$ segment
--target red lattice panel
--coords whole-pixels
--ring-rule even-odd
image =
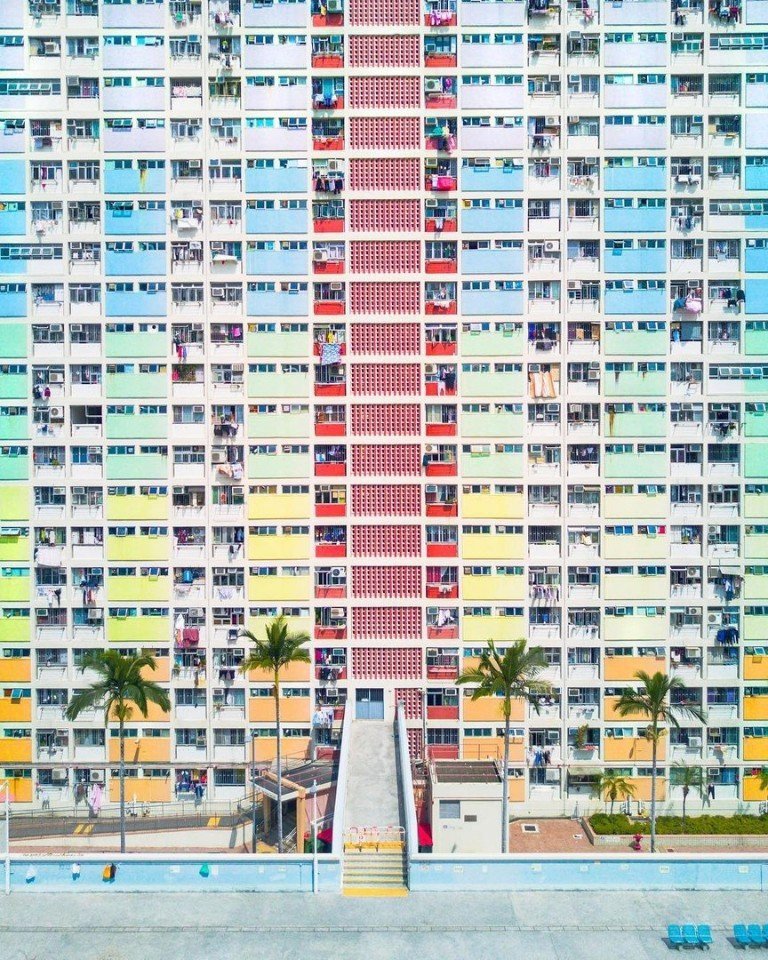
[[[359,68],[390,67],[405,67],[418,68],[420,64],[420,37],[416,35],[352,35],[348,37],[349,45],[349,66]]]
[[[417,484],[352,484],[352,516],[421,516],[421,487]]]
[[[395,525],[356,525],[352,527],[353,556],[357,558],[364,557],[394,557],[401,558],[421,556],[421,529],[420,525],[393,524]]]
[[[421,221],[419,199],[407,200],[352,199],[349,204],[350,218],[350,231],[357,232],[389,233],[396,232],[419,232],[421,228]]]
[[[350,268],[352,273],[419,273],[421,269],[420,241],[365,241],[355,240],[350,243]]]
[[[349,78],[349,99],[351,109],[419,109],[421,93],[419,76],[353,76]]]
[[[388,606],[386,607],[353,607],[352,612],[353,637],[357,640],[365,639],[376,640],[421,640],[421,611],[420,607]]]
[[[351,313],[375,315],[388,314],[410,315],[420,313],[420,286],[418,282],[399,282],[353,281],[350,286]]]
[[[363,191],[369,195],[375,191],[393,192],[398,191],[411,191],[420,189],[420,171],[418,158],[377,157],[375,158],[352,158],[349,162],[349,175],[350,189],[354,191]]]
[[[372,322],[367,323],[353,322],[351,326],[351,349],[354,353],[363,355],[370,354],[379,356],[389,354],[419,354],[421,350],[421,331],[419,323],[402,323]]]
[[[371,598],[380,599],[403,598],[419,599],[421,595],[422,574],[421,567],[389,565],[391,566],[354,566],[352,571],[353,593],[356,598]]]
[[[358,476],[421,476],[421,453],[419,444],[401,444],[352,444],[352,474]]]
[[[417,436],[421,434],[420,417],[420,408],[418,404],[353,404],[351,412],[351,433],[360,435],[390,437],[394,435]]]
[[[404,117],[396,116],[388,117],[354,116],[349,121],[350,145],[352,149],[365,150],[375,150],[385,152],[396,150],[418,150],[420,143],[420,117]]]
[[[410,363],[396,364],[375,364],[362,363],[352,365],[351,377],[353,394],[358,396],[385,395],[396,395],[400,396],[415,395],[420,394],[421,373],[419,364]]]
[[[420,720],[423,716],[423,694],[421,690],[417,688],[396,688],[394,692],[395,694],[395,703],[403,703],[405,719],[409,720]]]

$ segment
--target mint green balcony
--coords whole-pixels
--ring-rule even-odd
[[[255,481],[278,478],[299,478],[304,479],[312,475],[313,469],[310,453],[283,453],[280,444],[276,444],[277,452],[273,454],[257,454],[249,453],[248,460],[248,478]]]
[[[605,451],[604,475],[606,479],[619,479],[623,477],[630,479],[650,479],[664,477],[667,472],[667,453],[645,453],[639,454],[635,451],[624,453],[611,453]]]
[[[30,458],[28,453],[17,453],[15,452],[11,455],[0,455],[0,481],[11,481],[28,480],[30,475]]]
[[[489,413],[480,413],[466,412],[461,414],[462,436],[467,437],[505,437],[518,438],[523,436],[525,419],[522,413],[494,412],[492,403]]]
[[[766,636],[768,636],[768,616],[746,614],[744,618],[744,641],[759,641],[764,644]]]
[[[764,412],[758,412],[747,410],[745,413],[745,437],[768,437],[768,411]]]
[[[137,412],[130,414],[106,414],[106,436],[108,440],[129,439],[162,439],[168,436],[169,428],[167,414],[139,414],[137,407]]]
[[[764,321],[753,321],[747,320],[744,338],[744,346],[745,354],[749,356],[768,354],[768,329]]]
[[[663,371],[656,371],[643,374],[636,371],[620,371],[617,377],[613,371],[604,371],[604,393],[606,397],[627,397],[631,398],[644,397],[665,397],[667,389],[667,373]]]
[[[2,344],[2,356],[6,359],[26,358],[28,355],[28,335],[29,325],[22,323],[9,322],[7,323],[0,323],[0,344]]]
[[[308,437],[312,432],[312,424],[311,415],[308,411],[304,413],[249,413],[247,418],[248,434],[250,438],[269,439]]]
[[[120,360],[126,358],[162,359],[167,357],[169,349],[169,342],[167,333],[137,332],[106,332],[105,337],[106,358]]]
[[[6,374],[0,374],[0,400],[25,399],[28,393],[28,389],[29,377],[28,373],[10,373]]]
[[[494,330],[468,331],[461,332],[460,348],[464,357],[473,356],[508,356],[513,357],[522,356],[525,344],[523,330],[519,328],[507,332]]]
[[[746,443],[744,457],[744,474],[747,479],[768,479],[768,443]]]
[[[29,418],[28,414],[18,414],[11,416],[5,415],[0,417],[0,441],[11,441],[28,439],[30,429]]]
[[[283,373],[278,363],[276,372],[262,373],[249,373],[247,384],[249,396],[255,398],[268,397],[273,398],[278,397],[282,398],[303,397],[307,395],[310,386],[309,371],[305,373]]]
[[[662,440],[666,437],[667,419],[665,413],[656,411],[642,412],[605,413],[604,429],[606,438],[619,438],[628,437],[651,438]]]
[[[496,453],[492,443],[490,454],[481,454],[461,453],[460,458],[460,464],[461,476],[466,478],[483,477],[495,477],[515,479],[523,478],[523,452]]]
[[[131,480],[167,480],[168,472],[168,458],[160,454],[142,454],[138,450],[133,454],[108,454],[106,460],[106,475],[108,481]]]
[[[503,399],[521,397],[525,394],[525,379],[522,371],[494,372],[492,363],[488,372],[476,372],[472,371],[460,372],[460,388],[464,396],[491,397],[497,397]]]
[[[263,332],[258,332],[249,328],[246,339],[248,358],[255,359],[278,357],[307,357],[310,352],[310,333],[306,331],[286,332],[278,330]]]
[[[107,373],[105,378],[107,399],[166,398],[168,387],[166,373],[137,373]]]
[[[631,330],[627,331],[603,330],[605,356],[624,356],[628,357],[664,355],[667,353],[668,339],[668,330]]]

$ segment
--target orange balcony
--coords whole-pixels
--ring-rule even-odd
[[[449,356],[456,355],[457,351],[457,343],[445,341],[427,341],[426,346],[426,356]]]
[[[346,544],[342,543],[327,543],[321,542],[316,544],[315,549],[315,553],[316,557],[339,558],[346,556]]]
[[[344,148],[344,137],[339,136],[333,137],[313,137],[312,145],[314,150],[318,152],[329,151],[342,151]]]
[[[280,697],[280,705],[281,724],[287,722],[297,722],[306,723],[311,719],[311,702],[309,697]],[[248,717],[250,722],[275,722],[275,708],[273,696],[250,698],[248,702]]]
[[[313,274],[340,274],[344,272],[345,265],[343,260],[327,260],[321,262],[317,261],[313,261]],[[342,349],[342,356],[344,352]]]
[[[458,720],[459,716],[459,707],[458,706],[427,706],[427,720]]]
[[[11,803],[31,803],[33,798],[34,792],[33,781],[31,777],[14,777],[7,780],[10,800]]]
[[[430,760],[448,760],[459,759],[459,744],[434,744],[427,746],[427,755]]]
[[[652,675],[659,671],[665,672],[665,657],[657,657],[623,656],[613,657],[606,656],[604,662],[605,681],[635,681],[635,674],[639,671],[644,671]]]
[[[171,762],[171,745],[170,737],[159,738],[155,737],[141,737],[135,738],[125,737],[125,752],[126,762],[131,763],[158,762]],[[110,737],[108,742],[109,746],[109,762],[119,762],[119,747],[120,741],[118,737]]]
[[[342,462],[340,463],[315,463],[314,470],[315,476],[330,477],[342,477],[346,475],[346,464]]]
[[[279,679],[281,683],[286,683],[305,682],[310,680],[310,663],[291,663],[280,670]],[[248,672],[248,680],[254,682],[272,682],[273,678],[267,671],[261,670],[252,670]]]
[[[426,53],[424,59],[424,63],[426,67],[455,67],[457,64],[457,58],[456,54],[450,53]]]
[[[603,740],[603,758],[606,763],[618,762],[637,763],[650,763],[652,759],[652,743],[644,737],[624,738],[610,737],[606,736]],[[663,739],[658,746],[658,761],[664,761],[666,754],[666,744]]]
[[[457,432],[457,427],[456,423],[426,423],[426,432],[427,436],[455,436]]]
[[[604,699],[604,718],[606,721],[611,720],[620,720],[626,722],[639,721],[640,723],[649,719],[641,714],[630,714],[626,716],[620,716],[615,708],[620,698],[613,696],[606,696]]]
[[[470,696],[464,696],[463,701],[463,722],[504,722],[502,697],[483,697],[474,701]],[[525,715],[525,702],[520,699],[512,700],[511,718],[512,722],[523,722]]]
[[[426,262],[425,269],[427,274],[434,274],[457,273],[457,261],[452,259],[440,259],[438,260],[430,260]]]
[[[160,802],[169,802],[172,797],[172,787],[170,778],[129,777],[126,781],[126,797],[133,801],[145,803]],[[110,778],[108,794],[110,802],[115,803],[119,802],[119,777]]]
[[[312,55],[312,67],[325,68],[338,68],[344,66],[344,59],[343,54],[333,53],[321,53]]]
[[[0,722],[15,722],[30,723],[32,716],[31,698],[26,698],[14,699],[3,697],[0,700]]]
[[[23,657],[0,658],[0,682],[15,683],[19,682],[23,683],[27,683],[31,682],[31,657],[28,655]]]
[[[342,585],[343,586],[315,586],[315,599],[322,599],[345,598],[347,595],[346,587]]]
[[[26,764],[32,762],[32,743],[31,736],[25,737],[6,737],[0,738],[0,764],[14,764],[19,763]]]

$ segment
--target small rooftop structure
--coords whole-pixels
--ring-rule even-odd
[[[489,760],[446,760],[444,761],[435,761],[431,768],[433,781],[437,783],[446,784],[450,783],[459,784],[473,783],[482,784],[488,783],[501,784],[500,772],[496,763]]]
[[[429,782],[431,801],[432,846],[434,853],[496,854],[500,849],[502,790],[501,768],[494,760],[444,760],[431,763],[429,769]]]

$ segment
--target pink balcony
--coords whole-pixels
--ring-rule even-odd
[[[336,137],[313,137],[313,150],[320,152],[329,151],[340,151],[344,149],[344,139],[341,135]]]
[[[326,316],[333,315],[343,315],[345,312],[345,300],[323,300],[321,301],[315,301],[313,305],[313,311],[314,315]]]
[[[427,274],[432,274],[457,273],[457,261],[454,259],[427,260],[425,268]]]
[[[454,666],[428,666],[426,670],[427,679],[451,681],[455,680],[458,676],[458,665]]]
[[[339,274],[344,272],[344,260],[336,260],[334,261],[325,261],[323,262],[313,261],[313,273],[318,274]]]
[[[439,301],[428,301],[425,306],[425,313],[428,315],[455,315],[457,312],[457,304],[455,300],[441,300]]]
[[[426,182],[425,189],[433,191],[452,191],[457,189],[457,181],[455,177],[447,175],[431,175],[426,177]]]
[[[346,505],[334,503],[331,504],[325,503],[315,504],[315,517],[341,517],[346,516]],[[328,596],[335,595],[329,592]],[[331,590],[336,588],[327,588]]]
[[[458,720],[459,716],[459,706],[427,706],[427,720]]]
[[[320,53],[312,56],[312,67],[325,68],[338,68],[344,66],[344,59],[342,54],[332,53]]]
[[[426,346],[426,356],[447,356],[456,355],[457,351],[457,342],[438,341],[434,342],[427,341]]]
[[[457,230],[457,218],[439,218],[439,229],[438,226],[438,218],[431,217],[427,217],[425,221],[425,231],[429,233],[455,233]]]
[[[315,476],[328,477],[341,477],[346,476],[346,464],[342,463],[316,463],[314,469]]]
[[[457,743],[456,745],[429,745],[427,748],[427,755],[430,760],[454,760],[459,758],[459,747]]]
[[[455,436],[457,432],[457,427],[456,423],[426,423],[426,436]]]
[[[338,396],[336,397],[346,396],[346,386],[345,382],[332,383],[316,383],[314,387],[314,395],[320,397]]]
[[[326,218],[324,219],[313,219],[313,231],[316,233],[335,233],[344,231],[344,218]]]
[[[426,593],[427,598],[434,599],[453,599],[458,598],[459,592],[457,583],[451,584],[445,584],[435,583],[433,584],[427,584]]]
[[[338,558],[342,558],[346,556],[346,544],[342,543],[330,543],[320,542],[315,544],[315,553],[316,557]]]
[[[426,515],[430,517],[454,517],[458,515],[458,508],[457,503],[426,503]],[[444,555],[449,556],[456,556],[455,547],[452,552]],[[438,556],[441,554],[435,553],[430,553],[428,548],[428,556]]]
[[[342,436],[346,435],[346,424],[343,422],[321,422],[315,424],[315,436],[321,437],[322,436]]]
[[[440,627],[427,625],[427,638],[430,640],[454,640],[459,638],[459,627],[457,623]]]
[[[431,544],[427,543],[427,558],[456,558],[458,555],[458,544],[454,543],[437,543]],[[428,507],[427,514],[432,516]]]
[[[319,586],[315,585],[315,599],[323,599],[346,598],[346,586]]]
[[[333,627],[316,625],[314,631],[315,640],[327,640],[334,641],[346,639],[347,635],[347,630],[346,626]]]

